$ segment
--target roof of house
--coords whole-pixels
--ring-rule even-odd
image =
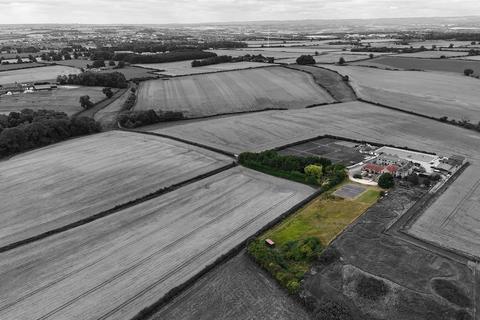
[[[398,166],[394,165],[389,165],[385,167],[385,171],[386,170],[391,173],[394,173],[398,171]]]
[[[371,163],[367,163],[363,168],[365,170],[373,171],[374,172],[379,173],[383,171],[384,169],[384,167],[383,166]]]

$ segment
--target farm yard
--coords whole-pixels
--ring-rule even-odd
[[[255,68],[264,67],[274,65],[258,62],[244,62],[224,63],[204,66],[198,67],[192,67],[191,64],[193,60],[189,60],[183,61],[164,63],[152,64],[137,64],[136,66],[144,68],[155,69],[159,70],[154,73],[159,75],[176,76],[181,76],[193,74],[213,73],[216,72],[237,70]]]
[[[0,170],[3,181],[0,187],[0,197],[2,204],[0,235],[0,247],[31,238],[95,215],[166,188],[218,169],[230,164],[229,158],[212,152],[163,138],[116,131],[71,140],[37,150],[22,154],[0,163]],[[179,162],[184,165],[178,167]]]
[[[328,68],[350,77],[350,82],[359,96],[366,100],[437,118],[445,116],[451,119],[460,120],[467,120],[476,124],[480,119],[480,107],[478,103],[479,95],[477,90],[480,84],[479,79],[457,75],[441,73],[410,71],[392,71],[354,66],[328,66]]]
[[[60,75],[79,74],[80,70],[79,69],[66,66],[49,66],[45,67],[31,68],[26,69],[6,71],[0,72],[0,85],[11,84],[16,83],[28,83],[37,81],[48,80],[56,80],[57,76]]]
[[[480,167],[476,164],[467,168],[465,172],[447,189],[443,195],[426,210],[410,228],[408,232],[419,238],[436,243],[442,246],[463,252],[468,255],[475,256],[480,260],[480,240],[478,236],[480,228],[480,219],[478,215],[480,211],[480,178],[478,174]]]
[[[267,150],[304,140],[313,138],[327,134],[332,134],[341,137],[384,144],[389,144],[399,147],[407,146],[414,149],[447,155],[458,154],[480,160],[480,140],[476,132],[453,126],[448,125],[432,120],[356,101],[307,109],[278,111],[267,111],[258,113],[193,121],[185,124],[180,124],[163,129],[152,126],[143,129],[185,139],[235,153],[246,151],[258,151]]]
[[[243,252],[213,270],[200,279],[190,288],[181,294],[152,316],[150,320],[160,320],[164,319],[177,320],[200,320],[223,319],[237,320],[250,319],[279,320],[311,320],[310,316],[299,303],[295,301],[244,252]]]
[[[59,111],[67,113],[70,116],[83,110],[79,102],[79,98],[84,95],[88,95],[91,102],[96,103],[106,98],[102,91],[102,87],[61,86],[60,86],[58,88],[50,91],[43,91],[28,93],[20,93],[8,96],[6,95],[0,96],[0,112],[5,113],[16,111],[18,112],[27,108],[35,110],[42,109],[46,109]]]
[[[22,319],[34,315],[39,318],[60,319],[129,319],[170,291],[190,278],[306,197],[312,194],[314,190],[306,186],[264,175],[237,167],[163,195],[99,220],[25,246],[0,254],[0,281],[2,289],[0,295],[0,319]]]
[[[480,75],[480,62],[467,60],[453,59],[437,59],[415,58],[396,56],[384,56],[369,60],[350,63],[353,65],[364,66],[371,66],[385,69],[386,68],[392,68],[410,70],[414,69],[417,70],[422,70],[453,73],[463,76],[464,69],[473,69],[476,75]]]
[[[324,90],[316,84],[312,76],[301,72],[291,70],[281,67],[270,67],[257,69],[217,73],[176,78],[165,80],[154,80],[141,83],[135,110],[146,110],[150,109],[166,111],[182,111],[186,117],[198,117],[229,113],[262,110],[272,108],[302,108],[312,105],[334,102],[333,98]]]

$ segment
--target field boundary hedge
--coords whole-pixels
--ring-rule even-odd
[[[58,228],[50,230],[41,234],[19,241],[0,247],[0,253],[2,253],[39,240],[64,232],[114,214],[122,210],[129,208],[160,196],[174,191],[180,188],[193,183],[215,175],[235,167],[237,166],[237,162],[233,162],[219,168],[184,181],[167,187],[164,187],[156,191],[141,197],[116,206],[112,208],[93,215]]]
[[[192,76],[210,74],[239,71],[255,69],[269,68],[276,67],[283,67],[283,66],[275,64],[270,65],[266,64],[268,65],[255,67],[241,68],[226,70],[211,71],[207,72],[199,73],[184,74],[178,75],[170,75],[162,74],[160,70],[157,72],[154,73],[158,75],[166,76],[169,78],[175,78]],[[166,70],[162,71],[165,72],[165,71]]]
[[[11,69],[5,70],[0,70],[0,72],[15,71],[19,70],[32,69],[46,67],[51,66],[48,64],[38,63],[41,65],[30,66],[26,66],[18,68]],[[27,64],[29,63],[25,63],[23,64]]]

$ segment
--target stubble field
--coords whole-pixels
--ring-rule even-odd
[[[166,111],[182,111],[186,117],[197,117],[229,113],[261,110],[271,108],[303,108],[310,105],[334,102],[333,98],[324,90],[318,86],[310,75],[280,67],[265,68],[200,75],[196,75],[189,77],[174,78],[169,80],[155,80],[142,83],[139,90],[137,103],[133,109],[138,110],[145,110],[150,109]]]
[[[138,134],[115,131],[71,140],[16,156],[8,160],[0,162],[0,176],[3,182],[0,186],[0,199],[2,204],[0,234],[0,247],[33,237],[94,215],[165,188],[185,181],[227,165],[231,162],[228,158],[211,152],[166,139]]]
[[[439,118],[445,116],[451,119],[460,120],[468,120],[476,124],[480,119],[480,107],[478,103],[480,96],[478,89],[480,85],[480,80],[460,75],[430,72],[402,71],[391,71],[354,66],[326,66],[328,68],[350,77],[350,83],[361,98],[371,101],[433,117]]]
[[[97,221],[11,251],[0,254],[0,319],[129,319],[142,309],[150,305],[173,288],[184,282],[256,232],[262,227],[314,192],[310,187],[260,174],[249,170],[237,167],[122,211]]]

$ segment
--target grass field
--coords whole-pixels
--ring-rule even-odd
[[[395,56],[404,57],[425,58],[440,58],[443,56],[447,58],[454,57],[468,56],[468,52],[464,51],[423,51],[421,52],[409,53],[405,53],[397,55],[392,55]]]
[[[0,72],[5,71],[21,69],[26,69],[31,68],[40,67],[44,66],[44,64],[38,63],[24,63],[22,64],[0,64]]]
[[[199,74],[216,72],[223,71],[236,70],[254,68],[263,67],[273,65],[271,64],[262,63],[256,62],[247,62],[225,63],[211,65],[192,68],[191,63],[194,60],[188,60],[186,61],[182,61],[166,63],[148,64],[139,64],[135,66],[146,68],[156,69],[159,71],[156,74],[172,76],[179,76],[193,74]]]
[[[433,71],[454,73],[459,75],[463,75],[463,71],[468,68],[473,69],[476,75],[480,75],[480,62],[474,61],[455,59],[424,59],[408,57],[392,56],[383,56],[371,60],[355,62],[352,63],[353,65],[374,66],[381,68],[411,69]]]
[[[289,241],[301,240],[310,237],[315,237],[319,239],[324,247],[328,246],[333,239],[377,201],[380,193],[379,189],[374,187],[370,187],[355,199],[344,199],[331,195],[344,185],[342,185],[322,195],[275,227],[263,234],[260,238],[263,239],[271,238],[279,247]]]
[[[102,92],[103,87],[91,87],[69,86],[59,86],[59,88],[51,91],[42,91],[30,93],[21,93],[10,96],[4,95],[0,97],[0,112],[5,113],[21,110],[27,108],[35,110],[40,109],[45,109],[61,111],[67,113],[68,115],[72,115],[83,110],[80,105],[79,98],[84,95],[90,96],[92,102],[95,103],[106,98],[106,97]]]
[[[118,131],[114,131],[71,140],[19,155],[8,160],[0,162],[0,170],[4,182],[0,186],[0,199],[2,203],[0,234],[0,247],[38,235],[107,210],[165,188],[217,169],[230,163],[228,158],[208,151],[162,138]]]
[[[59,319],[130,319],[139,311],[152,304],[173,288],[183,283],[267,224],[313,192],[311,188],[237,167],[171,192],[97,221],[11,251],[0,254],[0,319],[42,318]]]
[[[195,117],[246,111],[252,111],[270,108],[303,108],[310,105],[333,102],[333,98],[329,94],[316,84],[313,78],[308,74],[279,67],[266,68],[199,75],[176,78],[168,80],[154,80],[141,83],[138,95],[138,100],[134,110],[142,110],[153,109],[167,111],[181,111],[188,117]]]
[[[438,118],[445,116],[451,119],[460,120],[468,120],[476,124],[480,119],[480,106],[478,102],[480,98],[480,94],[477,90],[480,84],[480,80],[466,76],[443,73],[404,71],[390,71],[372,68],[349,66],[328,66],[328,68],[350,77],[350,82],[359,96],[367,100],[410,111]]]
[[[46,66],[48,67],[28,68],[30,69],[15,70],[0,72],[0,85],[11,84],[17,82],[21,83],[28,82],[32,82],[46,80],[56,80],[57,76],[60,75],[76,74],[81,73],[79,69],[66,66]]]

